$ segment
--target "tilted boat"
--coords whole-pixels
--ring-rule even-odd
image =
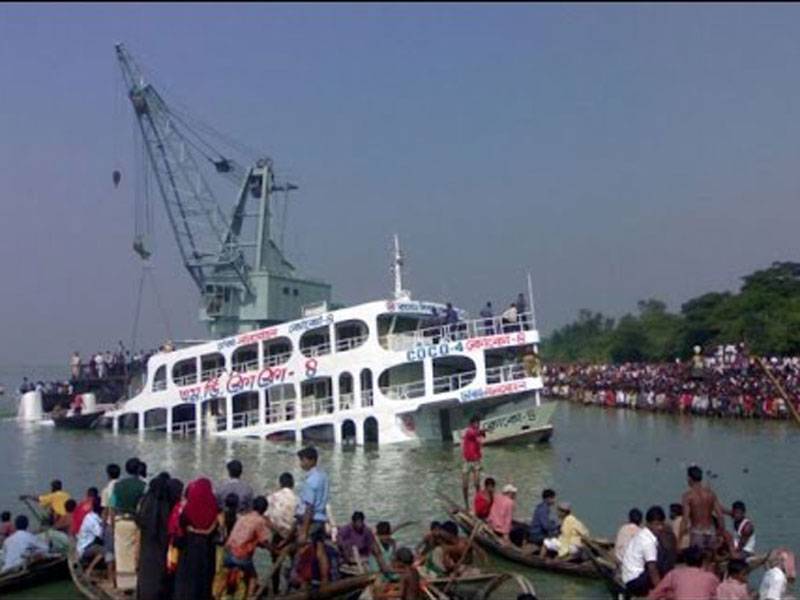
[[[579,562],[568,560],[542,558],[538,555],[511,544],[503,544],[498,537],[492,534],[485,526],[474,535],[475,542],[491,554],[498,556],[510,561],[535,569],[568,575],[597,579],[603,578],[589,559]],[[482,522],[451,502],[449,508],[450,516],[466,533],[471,534],[475,526]],[[515,521],[513,526],[528,527],[523,523]]]
[[[20,568],[0,573],[0,595],[33,587],[41,584],[59,580],[69,578],[69,573],[66,556],[60,555],[50,555],[30,561]]]
[[[55,427],[66,429],[92,429],[96,426],[105,413],[104,410],[75,414],[67,413],[52,417]]]

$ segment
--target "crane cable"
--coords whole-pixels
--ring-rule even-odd
[[[173,334],[170,320],[162,302],[161,295],[151,265],[143,262],[142,269],[137,288],[137,297],[134,315],[131,346],[132,351],[136,351],[136,346],[143,295],[145,280],[149,276],[150,282],[153,289],[157,307],[161,317],[163,326],[166,331],[168,339],[173,340]]]

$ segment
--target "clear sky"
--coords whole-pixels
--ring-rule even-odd
[[[72,348],[85,352],[130,342],[140,264],[133,253],[132,115],[121,89],[112,46],[120,40],[197,115],[238,139],[264,150],[301,186],[292,203],[286,237],[288,254],[307,272],[332,281],[336,299],[350,304],[389,295],[391,234],[399,232],[408,257],[408,285],[419,298],[450,300],[475,314],[486,299],[502,307],[524,289],[526,270],[532,270],[540,325],[545,332],[568,321],[584,306],[619,316],[644,297],[662,297],[672,308],[705,290],[737,288],[740,276],[775,260],[796,259],[800,182],[800,5],[592,5],[210,5],[4,5],[0,7],[0,364],[65,363]],[[181,339],[204,334],[196,320],[197,294],[177,256],[162,206],[157,205],[158,239],[154,273],[174,337]],[[146,289],[139,338],[156,345],[167,336],[153,292]],[[115,191],[110,173],[119,166],[123,182]]]

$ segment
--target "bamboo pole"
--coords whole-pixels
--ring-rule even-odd
[[[776,388],[788,406],[797,424],[800,426],[800,413],[785,391],[780,383],[770,370],[761,357],[755,356],[754,358]]]

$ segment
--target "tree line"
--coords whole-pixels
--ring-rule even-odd
[[[739,292],[710,292],[689,300],[682,304],[678,313],[669,312],[664,302],[654,298],[638,301],[636,313],[628,313],[618,320],[587,309],[581,309],[576,320],[556,330],[543,340],[541,350],[544,360],[563,362],[582,361],[608,363],[669,361],[678,358],[685,359],[692,355],[694,346],[699,345],[705,349],[721,344],[736,344],[744,341],[750,350],[758,354],[800,355],[800,262],[775,262],[769,267],[744,276]]]

